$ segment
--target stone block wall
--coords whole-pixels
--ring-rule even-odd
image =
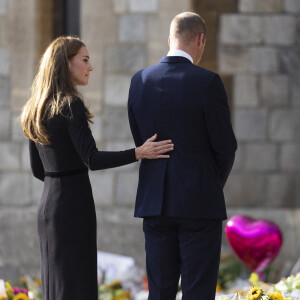
[[[36,227],[36,208],[41,192],[41,187],[36,185],[29,171],[28,143],[22,135],[21,129],[17,119],[21,108],[28,96],[29,88],[33,78],[36,54],[35,14],[35,0],[30,0],[25,2],[16,0],[0,0],[0,150],[1,154],[0,161],[0,278],[18,278],[17,276],[31,272],[39,275],[39,250]]]
[[[28,274],[39,276],[39,249],[36,226],[36,218],[37,206],[41,197],[43,186],[38,180],[34,179],[30,171],[27,139],[23,136],[18,117],[22,107],[27,99],[36,68],[36,64],[43,48],[49,39],[49,15],[51,11],[48,0],[42,5],[40,0],[19,1],[15,0],[0,0],[0,149],[1,153],[0,162],[0,278],[14,279],[23,274]]]
[[[294,262],[299,256],[299,246],[293,246],[293,239],[299,240],[300,235],[298,214],[300,210],[299,182],[300,174],[300,133],[299,84],[300,66],[299,68],[300,55],[299,40],[300,2],[288,0],[261,0],[257,1],[239,0],[237,13],[223,14],[220,20],[219,35],[218,60],[219,73],[233,75],[233,95],[232,116],[234,128],[239,144],[236,161],[227,185],[225,189],[230,215],[240,212],[256,217],[267,218],[274,221],[281,227],[285,240],[281,253],[281,258]]]

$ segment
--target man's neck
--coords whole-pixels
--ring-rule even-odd
[[[181,49],[177,49],[171,48],[173,49],[170,49],[167,55],[170,56],[180,56],[184,57],[188,59],[193,63],[193,59],[191,55],[187,52]]]

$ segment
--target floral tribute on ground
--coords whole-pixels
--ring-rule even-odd
[[[286,279],[283,279],[276,284],[272,285],[267,284],[259,280],[258,274],[252,273],[249,280],[252,285],[255,285],[247,291],[243,290],[233,294],[225,295],[217,295],[216,300],[300,300],[300,273],[294,276],[291,276]]]
[[[281,280],[279,282],[272,280],[269,274],[265,272],[265,278],[270,282],[277,282],[276,284],[271,284],[261,280],[259,274],[255,273],[250,273],[235,257],[228,255],[223,256],[219,271],[216,300],[300,300],[300,273]],[[126,279],[112,281],[105,279],[108,274],[102,278],[99,288],[99,300],[148,300],[148,294],[147,281],[144,276],[144,272],[137,272],[133,277],[133,269],[129,269]],[[0,281],[0,300],[42,300],[41,283],[40,279],[32,279],[29,277],[23,277],[17,285],[1,280]],[[179,283],[179,289],[176,300],[182,300],[182,294]],[[274,266],[273,270],[269,270],[270,274],[274,273]],[[3,289],[1,289],[2,282]]]

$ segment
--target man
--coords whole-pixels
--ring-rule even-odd
[[[226,94],[221,79],[217,74],[197,66],[201,59],[205,47],[206,29],[204,22],[199,15],[187,12],[176,16],[171,23],[169,40],[170,52],[159,63],[139,72],[133,76],[129,93],[128,107],[129,119],[134,140],[137,146],[141,145],[148,137],[157,132],[159,139],[171,139],[174,144],[174,151],[170,152],[170,159],[144,160],[140,164],[139,181],[135,209],[135,217],[144,217],[143,226],[146,243],[146,260],[150,300],[175,300],[180,275],[184,300],[215,300],[215,293],[220,254],[222,227],[222,220],[227,219],[223,192],[223,188],[231,170],[237,145],[230,121],[230,114]]]

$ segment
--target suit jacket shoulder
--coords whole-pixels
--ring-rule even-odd
[[[191,77],[195,78],[195,76],[199,76],[202,78],[200,79],[205,79],[209,82],[212,78],[220,77],[218,73],[212,71],[199,66],[195,65],[188,61],[188,62],[184,61],[186,62],[180,64],[180,69],[187,72]],[[152,73],[156,73],[165,68],[169,68],[172,63],[173,62],[167,63],[165,63],[164,59],[168,57],[164,57],[161,61],[154,65],[148,67],[139,71],[133,75],[132,80],[135,81],[142,78],[144,76],[146,76]]]

